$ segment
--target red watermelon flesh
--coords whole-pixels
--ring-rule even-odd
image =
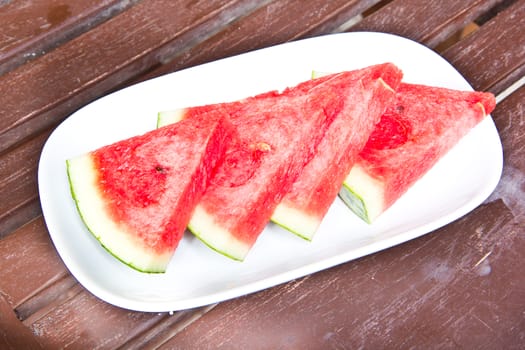
[[[216,176],[204,195],[189,223],[189,229],[209,246],[225,255],[237,260],[243,260],[269,221],[274,209],[293,182],[306,162],[311,158],[320,137],[333,116],[324,112],[334,101],[337,94],[328,87],[305,95],[295,96],[281,96],[277,98],[250,99],[250,103],[243,103],[241,109],[229,111],[233,123],[239,131],[240,139],[236,145],[228,149],[225,159]]]
[[[223,165],[219,167],[216,176],[197,207],[188,227],[198,237],[212,248],[234,259],[243,260],[269,221],[277,205],[288,191],[306,163],[310,160],[315,153],[319,142],[328,126],[344,107],[341,97],[352,93],[355,72],[344,72],[312,81],[308,81],[279,93],[274,91],[235,102],[188,108],[159,116],[160,124],[191,117],[209,109],[222,109],[227,111],[240,136],[239,142],[228,150]]]
[[[68,175],[72,193],[81,217],[90,231],[109,252],[126,264],[140,271],[149,272],[164,272],[181,238],[196,205],[200,199],[227,147],[234,130],[227,115],[218,110],[190,119],[109,145],[67,161]]]
[[[352,93],[340,98],[344,106],[329,127],[321,141],[314,157],[304,168],[290,191],[286,195],[276,209],[272,216],[272,220],[287,229],[306,239],[311,240],[338,193],[345,178],[348,174],[373,129],[388,105],[394,101],[395,92],[402,78],[402,72],[392,64],[383,64],[359,70],[354,75],[355,79],[352,83]]]
[[[460,91],[443,88],[402,83],[398,88],[395,103],[384,113],[347,178],[340,193],[341,197],[361,218],[370,223],[395,202],[466,134],[495,108],[495,100],[493,94],[482,92]]]

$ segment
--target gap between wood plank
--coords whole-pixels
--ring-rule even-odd
[[[19,321],[9,304],[0,292],[0,348],[5,349],[42,349],[41,345],[29,329]]]
[[[76,18],[71,19],[67,19],[62,23],[47,31],[40,33],[29,39],[23,40],[20,46],[11,50],[7,50],[0,61],[0,75],[4,74],[28,62],[37,58],[54,49],[64,43],[77,37],[83,33],[112,18],[132,6],[140,0],[120,0],[108,5],[95,9],[94,13],[89,12],[81,14],[77,14]]]
[[[498,104],[510,95],[516,91],[520,88],[525,85],[525,75],[516,81],[511,85],[496,96],[496,103]]]
[[[125,57],[114,67],[108,67],[109,71],[98,72],[92,76],[85,76],[83,82],[76,83],[69,78],[63,85],[64,89],[70,84],[73,88],[50,97],[48,101],[34,102],[34,106],[30,111],[26,105],[21,112],[7,119],[14,119],[11,123],[2,127],[2,132],[0,136],[0,152],[4,152],[24,141],[33,134],[41,131],[53,124],[60,122],[75,110],[106,94],[113,91],[125,82],[144,73],[159,63],[165,56],[173,53],[174,48],[187,49],[188,45],[192,45],[203,40],[207,29],[219,30],[227,26],[235,17],[243,14],[250,9],[254,9],[262,5],[259,1],[252,0],[230,0],[213,10],[200,14],[193,14],[201,16],[185,27],[177,22],[167,23],[167,17],[159,25],[168,35],[155,37],[155,32],[150,33],[155,41],[141,42],[143,48],[135,48],[137,52],[133,53],[130,48],[129,57]],[[63,55],[74,54],[67,49],[88,52],[93,52],[97,42],[95,38],[97,33],[107,34],[106,31],[128,21],[135,15],[144,16],[142,26],[148,26],[148,13],[147,2],[143,1],[124,13],[113,21],[108,21],[82,36],[82,40],[73,40],[41,58],[43,64],[60,63],[60,59]],[[35,84],[34,89],[40,88],[45,89],[50,84]],[[24,78],[25,70],[19,70],[18,79]],[[44,74],[42,69],[34,68],[38,74]],[[42,82],[42,77],[38,76],[33,78]],[[2,83],[8,84],[13,83],[14,79]],[[28,89],[22,89],[21,94],[26,94]],[[27,70],[31,70],[34,66],[30,64]],[[88,57],[96,60],[96,56],[92,55]],[[52,78],[61,79],[57,76]]]
[[[213,304],[193,309],[183,310],[168,314],[160,321],[152,327],[129,340],[120,346],[119,349],[123,350],[144,349],[142,348],[157,349],[181,332],[184,329],[213,309],[217,304]]]
[[[203,34],[195,36],[192,31],[186,32],[179,36],[179,37],[175,44],[160,50],[157,55],[159,63],[162,65],[171,61],[191,48],[215,35],[222,30],[232,22],[250,14],[254,11],[270,3],[273,0],[265,0],[263,1],[251,1],[243,2],[240,6],[236,6],[220,13],[211,20],[206,21],[198,30]]]

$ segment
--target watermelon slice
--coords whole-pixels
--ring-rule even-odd
[[[217,165],[221,161],[234,130],[226,115],[218,110],[106,146],[66,161],[71,192],[82,219],[90,231],[105,248],[118,259],[137,270],[145,272],[164,272],[180,240],[197,203],[200,199]]]
[[[227,112],[241,137],[227,151],[224,161],[197,207],[188,225],[189,230],[209,247],[235,260],[243,260],[268,222],[274,209],[291,185],[306,162],[310,159],[321,136],[333,117],[325,112],[333,102],[337,95],[329,85],[311,92],[299,93],[294,89],[287,90],[281,94],[276,92],[267,93],[236,102],[189,108],[171,113],[171,121],[165,113],[160,115],[159,126],[181,119],[190,119],[210,110],[222,110]]]
[[[490,93],[450,90],[450,89],[402,83],[398,88],[395,103],[384,113],[345,181],[339,196],[362,219],[370,223],[394,203],[469,131],[495,108],[495,97]]]
[[[243,260],[269,221],[277,206],[291,187],[305,165],[314,156],[318,144],[330,124],[344,109],[343,96],[351,95],[356,88],[356,72],[343,72],[308,81],[287,89],[280,93],[274,91],[235,102],[185,108],[180,110],[159,115],[159,126],[182,119],[191,118],[207,110],[221,109],[226,111],[239,132],[240,140],[228,150],[224,161],[193,214],[188,227],[194,234],[213,249],[236,260]]]
[[[272,221],[308,240],[312,239],[322,220],[335,200],[345,178],[348,174],[373,129],[388,105],[394,101],[396,89],[402,79],[402,72],[392,64],[385,64],[370,67],[356,71],[354,75],[354,80],[351,84],[351,94],[341,97],[342,108],[340,112],[331,124],[320,143],[314,157],[305,167],[291,189],[277,207],[272,216]]]

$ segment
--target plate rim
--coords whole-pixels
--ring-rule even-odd
[[[417,229],[415,233],[412,229],[402,235],[398,235],[376,242],[372,252],[363,248],[364,253],[353,251],[335,255],[316,264],[310,264],[238,287],[187,300],[155,301],[141,301],[115,295],[93,281],[89,281],[89,277],[82,272],[78,262],[66,254],[61,235],[57,232],[56,223],[46,200],[49,190],[45,183],[46,162],[50,156],[49,145],[55,142],[57,131],[69,123],[74,123],[80,111],[100,100],[115,95],[120,90],[86,105],[70,115],[58,126],[53,131],[46,141],[40,155],[38,167],[38,185],[43,216],[47,229],[59,255],[69,271],[86,289],[99,298],[109,303],[126,309],[149,312],[168,312],[206,305],[230,299],[255,292],[313,273],[407,242],[413,239],[429,233],[463,216],[477,207],[493,192],[499,181],[503,167],[503,158],[501,141],[493,120],[490,115],[483,121],[496,131],[499,149],[494,151],[500,155],[496,171],[492,173],[484,192],[478,193],[475,199],[470,201],[468,206],[462,206],[462,212],[452,212]],[[192,74],[190,70],[243,56],[286,45],[301,45],[302,42],[320,40],[329,37],[337,36],[341,37],[370,36],[401,39],[433,52],[432,50],[413,40],[389,33],[371,32],[349,32],[324,35],[281,44],[255,50],[171,73],[131,86],[125,89],[132,89],[141,84],[153,84],[160,79],[169,79],[183,72]],[[471,86],[462,75],[445,59],[434,52],[437,55],[452,67],[468,86]],[[315,269],[310,265],[316,265]]]

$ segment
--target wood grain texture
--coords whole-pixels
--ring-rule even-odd
[[[455,0],[425,2],[424,4],[417,0],[394,0],[372,14],[350,29],[352,31],[369,30],[386,32],[403,36],[425,44],[434,47],[462,28],[467,24],[494,7],[504,0],[476,0],[454,1]],[[411,24],[417,24],[418,30],[414,30]]]
[[[129,0],[103,0],[86,2],[81,0],[68,1],[50,0],[24,0],[10,2],[0,7],[0,75],[30,60],[40,56],[108,19],[126,9],[137,1]]]
[[[12,234],[0,241],[0,293],[4,295],[8,303],[14,308],[29,298],[36,293],[63,277],[68,273],[65,267],[56,252],[47,232],[42,217],[28,223]]]
[[[258,5],[254,0],[177,1],[157,0],[145,0],[98,26],[92,30],[64,44],[45,55],[28,63],[19,69],[10,72],[0,77],[0,86],[11,94],[0,94],[0,153],[5,151],[24,140],[30,135],[41,131],[59,122],[76,109],[109,91],[125,81],[149,69],[159,62],[158,50],[163,46],[177,40],[184,33],[186,43],[198,42],[206,37],[205,32],[210,26],[219,27],[227,25],[236,16]]]
[[[53,309],[81,292],[83,289],[72,275],[68,273],[47,282],[39,289],[33,291],[30,296],[17,306],[15,310],[18,317],[25,325],[30,325],[37,320],[43,317]]]
[[[315,35],[327,34],[334,31],[338,26],[365,11],[378,2],[377,0],[361,1],[330,1],[330,2],[315,0],[302,1],[298,0],[289,0],[285,1],[274,1],[260,8],[249,15],[238,19],[232,25],[217,33],[193,48],[171,55],[166,55],[163,65],[141,77],[141,81],[192,66],[293,40],[304,38]]]
[[[0,349],[7,350],[25,349],[29,350],[44,349],[28,328],[21,324],[10,306],[5,300],[1,292],[0,295]]]
[[[77,349],[93,349],[97,348],[112,349],[150,328],[167,315],[156,313],[145,313],[135,312],[118,308],[102,301],[85,290],[81,290],[80,292],[55,307],[39,319],[34,321],[29,327],[45,348],[54,349],[63,347]]]
[[[411,0],[375,1],[274,1],[224,0],[210,1],[107,1],[86,4],[73,0],[68,6],[76,22],[56,24],[65,32],[94,20],[95,25],[58,40],[51,31],[19,33],[19,42],[2,53],[24,52],[24,44],[42,35],[58,47],[28,61],[0,77],[0,348],[163,348],[167,349],[266,348],[437,348],[518,349],[525,341],[525,282],[519,262],[525,251],[525,139],[523,135],[525,90],[523,86],[500,103],[492,114],[504,146],[504,167],[502,179],[492,196],[471,214],[439,230],[410,242],[274,288],[220,304],[168,314],[134,312],[111,306],[90,294],[69,274],[51,242],[40,211],[36,182],[37,161],[44,141],[55,126],[77,108],[124,85],[181,68],[286,41],[342,30],[359,13],[365,18],[349,30],[380,30],[404,35],[433,47],[479,15],[495,11],[500,1],[454,1],[432,2],[424,6]],[[525,0],[514,0],[512,6],[481,25],[479,29],[443,53],[476,88],[500,93],[524,75],[524,58]],[[104,3],[125,7],[101,19]],[[28,1],[0,2],[0,19],[7,6],[21,6]],[[54,1],[34,0],[33,4],[60,4]],[[43,17],[46,9],[34,7]]]
[[[16,229],[39,215],[41,211],[38,202],[37,175],[37,169],[41,151],[45,142],[51,133],[51,129],[46,131],[30,139],[26,142],[14,148],[8,153],[0,154],[0,191],[2,200],[0,202],[0,238],[12,232]]]
[[[201,317],[214,307],[216,305],[210,305],[208,306],[186,310],[179,311],[171,315],[168,314],[152,327],[137,335],[133,338],[121,345],[121,349],[125,350],[142,349],[157,349],[174,336]]]
[[[525,133],[523,132],[525,124],[525,86],[523,86],[499,104],[493,116],[498,131],[502,140],[504,161],[504,166],[501,180],[498,186],[488,201],[499,199],[503,200],[517,219],[517,228],[523,233],[525,229]]]
[[[243,14],[253,6],[260,6],[256,1],[223,1],[197,2],[187,1],[163,3],[156,1],[154,6],[146,1],[117,16],[45,55],[26,64],[22,67],[0,77],[0,88],[8,93],[0,94],[0,191],[2,198],[0,202],[0,238],[39,215],[40,209],[37,201],[36,180],[36,168],[41,148],[50,131],[70,113],[96,98],[110,91],[124,81],[157,64],[161,56],[157,51],[167,44],[178,41],[181,36],[197,42],[206,36],[199,32],[226,25],[233,18]],[[129,30],[128,22],[133,24]]]
[[[522,313],[525,307],[525,283],[520,272],[512,267],[525,247],[525,236],[512,223],[512,212],[500,201],[494,201],[479,208],[470,215],[436,232],[394,248],[258,293],[221,304],[165,344],[165,349],[194,347],[200,349],[223,348],[227,349],[260,348],[437,348],[518,349],[525,338],[525,320]],[[503,281],[508,285],[501,289]]]
[[[444,52],[443,56],[465,75],[475,89],[490,91],[498,94],[515,81],[525,75],[525,36],[520,28],[525,28],[525,0],[519,0],[511,6],[486,23],[477,31]]]
[[[82,287],[69,273],[58,256],[45,229],[41,216],[0,241],[0,298],[4,305],[0,305],[10,313],[0,317],[0,329],[11,329],[9,337],[5,336],[5,343],[18,349],[18,334],[29,329],[36,335],[39,342],[46,348],[52,349],[62,347],[66,345],[75,348],[114,348],[128,344],[124,348],[142,348],[146,346],[160,345],[170,338],[186,325],[199,318],[209,307],[181,312],[171,316],[167,314],[133,312],[114,307],[96,298]],[[107,323],[120,325],[118,327],[108,327]]]

